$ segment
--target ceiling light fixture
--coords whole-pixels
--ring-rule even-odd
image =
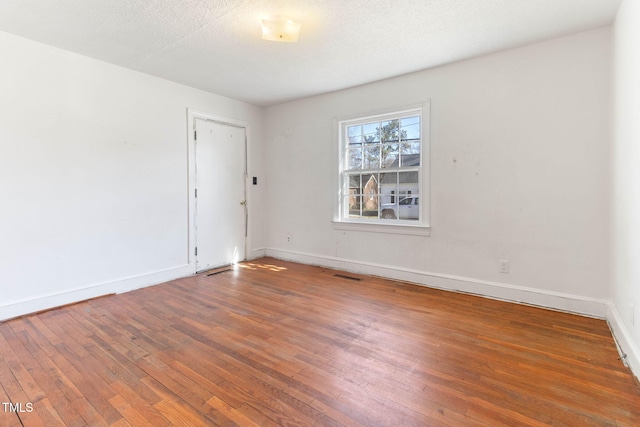
[[[294,20],[277,17],[279,18],[267,19],[262,19],[262,39],[271,41],[288,42],[297,42],[300,32],[301,24],[293,21]]]

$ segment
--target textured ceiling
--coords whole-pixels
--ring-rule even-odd
[[[354,86],[459,60],[611,24],[621,0],[281,0],[0,0],[0,30],[197,88],[260,105],[266,105]],[[298,44],[268,42],[261,39],[261,18],[283,14],[303,23]]]

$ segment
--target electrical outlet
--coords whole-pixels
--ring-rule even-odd
[[[502,259],[498,261],[499,263],[499,272],[504,274],[508,274],[510,270],[510,265],[508,260],[504,260]]]
[[[287,243],[291,243],[292,239],[292,236],[289,234],[286,235]]]

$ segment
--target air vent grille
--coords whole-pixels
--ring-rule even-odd
[[[226,272],[233,270],[232,269],[232,268],[229,268],[225,269],[217,271],[207,274],[207,276],[211,276]]]
[[[345,275],[343,274],[334,274],[334,277],[337,277],[349,280],[357,281],[361,281],[362,279],[357,277]]]

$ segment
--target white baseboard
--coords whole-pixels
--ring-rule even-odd
[[[64,291],[59,293],[39,295],[31,298],[0,305],[0,321],[56,307],[105,295],[125,292],[165,282],[193,274],[193,267],[188,265],[182,265],[167,269],[119,279],[79,288]]]
[[[195,270],[195,264],[186,264],[180,266],[111,281],[63,291],[58,293],[43,294],[26,299],[10,302],[6,304],[0,304],[0,321],[85,300],[115,293],[121,293],[165,282],[194,274]],[[264,257],[266,252],[265,248],[258,248],[250,251],[247,255],[248,260]]]
[[[382,265],[333,257],[324,256],[279,249],[267,248],[266,253],[270,257],[354,272],[405,281],[440,289],[468,293],[490,298],[536,306],[594,317],[606,320],[608,313],[608,301],[561,293],[482,280],[472,278],[408,269],[387,265]]]
[[[608,322],[622,358],[626,366],[628,366],[638,379],[640,381],[640,350],[632,338],[631,334],[630,334],[614,304],[612,302],[608,306],[609,309],[607,317]]]
[[[266,256],[266,249],[264,248],[258,248],[250,251],[247,255],[247,260],[252,260]]]

